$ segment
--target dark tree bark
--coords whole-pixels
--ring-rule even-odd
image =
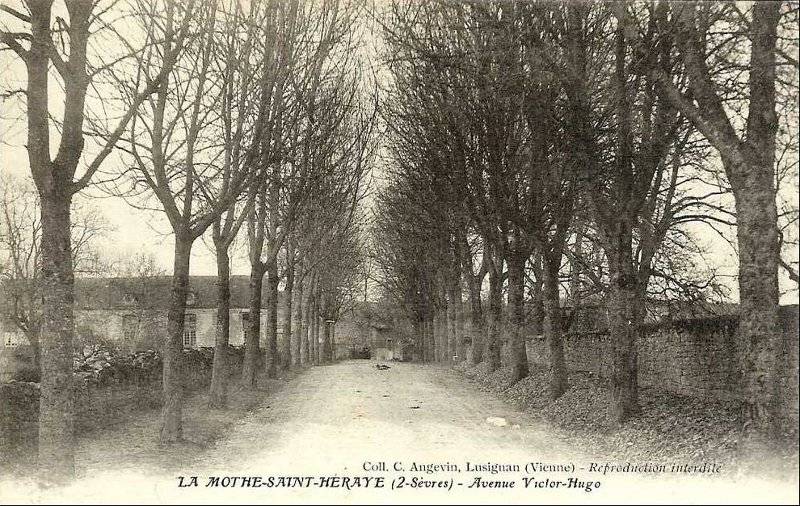
[[[183,332],[189,280],[189,267],[192,243],[191,237],[186,233],[176,233],[175,238],[173,277],[167,323],[167,340],[164,346],[163,355],[163,381],[164,403],[161,416],[160,439],[162,444],[177,442],[182,439],[182,411],[184,386],[183,381]]]
[[[416,335],[419,336],[418,347],[419,355],[421,362],[425,363],[427,360],[427,354],[426,345],[427,347],[426,335],[427,331],[426,326],[426,321],[420,317],[415,323],[415,327]]]
[[[291,367],[293,362],[292,357],[293,345],[292,341],[293,337],[292,332],[294,285],[294,266],[290,263],[286,268],[286,283],[284,292],[285,298],[285,312],[284,329],[281,344],[281,368],[285,370]]]
[[[259,262],[251,267],[249,283],[249,299],[248,318],[245,335],[246,342],[241,379],[242,386],[246,388],[255,388],[257,384],[257,371],[262,354],[260,348],[260,328],[263,279],[265,272],[264,266]]]
[[[561,254],[560,251],[553,256],[558,258],[545,258],[543,268],[544,277],[543,281],[544,323],[544,331],[549,358],[548,362],[549,370],[549,395],[551,399],[557,399],[566,391],[568,384],[562,337],[562,323],[559,296],[559,282],[558,278]]]
[[[437,362],[444,362],[448,360],[449,347],[450,343],[450,323],[449,319],[450,313],[449,307],[446,295],[446,286],[441,286],[438,298],[440,302],[440,306],[437,312],[436,326],[437,336]]]
[[[483,359],[484,341],[484,336],[486,331],[485,318],[483,313],[482,302],[480,296],[480,288],[476,287],[474,283],[470,282],[469,286],[470,317],[471,335],[471,364],[477,364],[481,363]]]
[[[74,475],[74,415],[72,357],[74,322],[73,308],[74,296],[74,281],[70,242],[70,211],[71,195],[65,193],[63,188],[53,188],[47,193],[41,193],[42,235],[42,300],[40,409],[39,422],[39,465],[47,480],[61,481]]]
[[[534,275],[534,279],[532,289],[532,324],[534,335],[542,335],[544,332],[544,320],[545,316],[543,282],[544,272],[543,274],[542,259],[540,254],[535,254],[532,258],[532,268]]]
[[[695,4],[674,5],[680,24],[678,37],[693,97],[682,94],[667,75],[658,76],[661,94],[682,112],[720,153],[725,171],[734,194],[737,220],[737,241],[739,250],[740,334],[747,343],[743,366],[746,406],[743,423],[749,440],[772,439],[777,435],[779,403],[776,374],[779,327],[778,311],[779,303],[778,276],[780,261],[780,234],[777,224],[776,192],[774,183],[775,141],[778,126],[775,97],[777,28],[780,17],[781,2],[758,2],[753,5],[750,37],[752,42],[750,61],[748,114],[745,135],[738,135],[729,118],[705,60],[705,35],[698,27],[697,13]]]
[[[312,342],[312,349],[313,365],[320,365],[320,344],[319,305],[318,295],[313,296],[311,320],[312,332],[311,338]]]
[[[515,253],[509,255],[508,262],[508,270],[510,317],[510,344],[512,375],[512,381],[516,382],[527,376],[529,372],[528,362],[525,344],[524,326],[525,320],[524,298],[525,276],[524,269],[527,255]]]
[[[229,342],[230,316],[230,264],[227,245],[217,245],[216,250],[217,272],[217,304],[215,334],[215,344],[211,382],[209,394],[209,406],[213,408],[223,408],[227,403],[228,374],[227,361]]]
[[[570,302],[573,308],[577,307],[580,303],[579,294],[581,286],[581,282],[582,266],[579,259],[583,257],[583,246],[585,223],[578,223],[577,226],[574,248],[574,255],[570,263],[570,275],[569,292]]]
[[[612,340],[613,353],[612,360],[612,392],[610,411],[610,419],[618,423],[623,422],[639,412],[638,389],[637,336],[640,330],[641,318],[639,291],[636,276],[632,269],[630,239],[630,230],[617,238],[617,243],[613,255],[609,255],[610,283],[609,319],[609,330]]]
[[[325,364],[329,364],[332,360],[332,350],[331,333],[331,329],[332,325],[329,319],[325,318],[323,325],[323,330],[322,357],[321,362]]]
[[[3,4],[3,11],[30,26],[30,30],[14,32],[0,30],[0,43],[23,61],[26,68],[26,89],[27,149],[31,174],[40,197],[42,232],[41,280],[42,286],[42,321],[39,338],[41,378],[39,426],[39,478],[45,482],[63,482],[74,477],[74,445],[72,369],[74,278],[70,235],[71,225],[70,207],[73,195],[87,187],[107,156],[113,149],[136,110],[162,83],[170,69],[165,68],[141,91],[132,95],[128,110],[122,114],[115,129],[92,159],[86,160],[84,173],[76,178],[76,172],[84,151],[84,126],[86,92],[94,76],[87,70],[87,49],[92,32],[92,24],[102,24],[102,13],[93,12],[97,4],[86,1],[66,2],[67,20],[59,16],[58,46],[52,30],[52,0],[26,2],[30,15],[19,13],[13,8]],[[60,75],[64,96],[60,129],[60,141],[52,159],[50,122],[55,113],[49,107],[49,74],[51,67]]]
[[[432,314],[427,317],[426,323],[426,339],[427,343],[426,352],[426,361],[431,362],[436,362],[436,357],[435,353],[436,349],[435,342],[435,331],[434,318]]]
[[[449,333],[448,361],[459,362],[463,360],[463,325],[462,296],[460,282],[460,278],[450,282],[448,293],[448,312],[449,310],[448,319],[450,324]]]
[[[277,261],[275,260],[268,263],[266,268],[267,284],[267,338],[267,342],[266,370],[268,378],[277,378],[278,366],[281,358],[279,354],[277,334],[278,298],[278,286],[279,282]]]
[[[304,289],[305,295],[302,306],[301,333],[302,342],[301,355],[301,363],[304,365],[313,364],[313,359],[312,354],[313,350],[311,341],[310,328],[310,320],[312,301],[312,296],[313,278],[310,278],[307,289],[304,283]]]
[[[327,364],[330,360],[330,328],[329,319],[327,316],[327,303],[323,294],[322,298],[319,317],[320,319],[320,329],[322,340],[320,344],[319,359],[321,364]]]
[[[461,244],[461,265],[467,283],[470,308],[471,344],[471,364],[479,364],[483,359],[484,340],[485,330],[485,320],[481,297],[481,288],[487,269],[486,255],[485,254],[477,275],[473,273],[471,250],[465,236],[463,236]]]
[[[503,310],[502,289],[502,259],[495,259],[495,265],[489,269],[489,303],[488,326],[485,354],[485,360],[487,363],[489,372],[493,372],[501,367],[501,351],[502,329]]]
[[[304,349],[303,317],[304,293],[304,284],[301,277],[294,291],[295,295],[294,309],[295,313],[293,320],[294,322],[294,330],[292,333],[293,342],[292,365],[298,367],[304,363],[303,354],[308,351]]]

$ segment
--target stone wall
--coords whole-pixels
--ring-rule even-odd
[[[646,327],[638,346],[639,384],[687,396],[720,400],[736,400],[741,398],[741,361],[743,345],[737,333],[737,317],[728,316],[676,321]],[[781,307],[782,334],[779,370],[780,398],[784,400],[782,408],[784,418],[797,422],[798,416],[798,305]],[[571,371],[581,371],[594,377],[606,379],[611,375],[611,349],[610,336],[602,331],[565,334],[564,345],[566,362]],[[546,366],[548,362],[545,341],[538,336],[527,341],[528,358],[531,363]]]
[[[86,381],[75,375],[75,430],[82,433],[116,423],[127,412],[151,409],[162,405],[163,397],[161,378],[162,365],[159,359],[148,368],[127,370],[124,374],[114,375],[103,381]],[[0,473],[4,461],[19,460],[30,462],[35,456],[38,437],[39,387],[38,383],[14,381],[0,384]],[[213,352],[200,350],[184,357],[183,382],[185,392],[192,392],[206,387],[210,384]],[[240,371],[243,355],[243,349],[228,348],[229,374],[236,375]],[[15,455],[15,459],[7,459],[7,455]]]

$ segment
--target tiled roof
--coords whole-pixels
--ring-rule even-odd
[[[169,275],[144,278],[137,277],[131,278],[118,277],[112,278],[75,278],[75,309],[114,309],[135,306],[151,309],[168,309],[172,279]],[[190,293],[186,306],[198,308],[215,308],[217,304],[217,276],[191,276],[189,281]],[[230,276],[231,308],[246,308],[249,304],[249,276]],[[266,278],[262,288],[262,307],[266,307],[267,297]],[[279,291],[279,304],[283,304],[285,295]]]

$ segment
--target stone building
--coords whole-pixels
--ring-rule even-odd
[[[123,351],[159,348],[166,334],[166,326],[172,280],[170,276],[149,277],[79,278],[75,280],[75,313],[76,344],[107,344]],[[334,352],[337,359],[353,358],[367,349],[371,358],[377,358],[373,350],[382,349],[381,357],[389,355],[388,359],[402,356],[401,345],[392,345],[391,331],[388,324],[375,318],[367,302],[347,312],[333,324]],[[213,347],[215,339],[217,289],[215,276],[190,276],[183,341],[186,348]],[[245,327],[249,313],[249,276],[232,276],[230,282],[231,293],[229,343],[234,346],[244,345]],[[2,359],[11,355],[18,357],[29,354],[29,344],[23,333],[8,320],[0,320],[0,367],[7,372],[9,360]],[[285,294],[279,291],[278,310],[278,341],[282,339],[286,319]],[[261,345],[265,346],[268,311],[266,305],[267,295],[265,282],[262,297],[261,326]]]
[[[160,276],[147,278],[77,278],[75,284],[75,303],[74,307],[76,334],[76,341],[89,344],[106,343],[123,350],[158,348],[166,333],[166,325],[171,287],[171,276]],[[183,340],[186,348],[214,347],[216,314],[216,276],[192,276],[190,280]],[[231,276],[230,344],[236,346],[244,344],[244,324],[248,317],[248,276]],[[23,333],[6,319],[0,322],[0,349],[25,347],[29,344]],[[285,296],[281,291],[278,303],[278,332],[280,337],[285,319]],[[262,296],[261,328],[263,345],[267,320],[266,288]]]

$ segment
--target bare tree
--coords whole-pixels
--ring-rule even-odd
[[[32,182],[18,180],[10,176],[3,176],[0,180],[0,266],[0,284],[5,295],[0,302],[0,310],[5,318],[13,323],[25,335],[33,349],[35,365],[39,367],[40,351],[39,334],[42,322],[40,270],[41,252],[41,223],[38,194]],[[71,253],[74,272],[79,275],[88,276],[100,274],[108,270],[107,259],[103,259],[97,249],[96,242],[108,232],[110,227],[98,210],[85,204],[74,203],[71,227]]]
[[[745,371],[747,408],[745,425],[750,435],[773,436],[778,406],[775,368],[779,330],[778,311],[778,272],[780,264],[780,238],[776,205],[775,172],[776,135],[778,123],[776,115],[776,39],[782,3],[778,2],[760,2],[752,6],[747,33],[751,43],[747,104],[748,114],[744,124],[738,129],[725,105],[720,84],[715,81],[707,59],[709,55],[709,31],[714,24],[713,10],[696,3],[671,5],[671,11],[678,21],[677,38],[688,77],[691,95],[679,89],[667,74],[654,72],[661,94],[685,115],[718,151],[735,199],[739,262],[740,332],[747,340]]]
[[[130,203],[144,208],[153,197],[168,219],[175,238],[171,294],[167,322],[167,341],[164,348],[163,373],[164,402],[159,439],[165,444],[182,440],[183,381],[181,367],[186,300],[189,289],[189,265],[193,244],[238,197],[252,178],[252,174],[241,165],[219,163],[225,152],[219,144],[219,116],[224,97],[222,73],[228,69],[215,68],[216,52],[220,50],[216,36],[220,14],[216,2],[204,2],[196,7],[170,5],[163,18],[155,4],[143,3],[139,4],[139,16],[145,32],[151,34],[158,42],[138,58],[137,80],[148,81],[168,68],[164,83],[131,120],[126,148],[133,166],[129,173],[130,190],[125,193]],[[194,36],[184,41],[183,31],[177,29],[180,15]],[[176,48],[185,44],[185,50],[176,53]],[[141,203],[133,202],[138,194]]]
[[[74,476],[74,446],[71,348],[74,330],[74,275],[71,252],[70,215],[73,196],[88,186],[100,167],[122,135],[139,106],[160,86],[169,69],[165,68],[131,90],[128,103],[93,157],[83,157],[85,144],[84,125],[87,109],[87,90],[104,73],[112,72],[124,58],[107,61],[104,54],[91,54],[89,41],[98,35],[98,27],[107,27],[108,10],[95,2],[86,0],[66,2],[55,21],[52,0],[38,0],[27,3],[25,12],[3,5],[4,25],[0,31],[0,42],[15,53],[25,65],[27,134],[27,149],[31,171],[41,202],[42,247],[41,254],[42,320],[41,330],[42,374],[39,426],[39,462],[44,480],[61,480]],[[64,105],[60,121],[60,135],[55,157],[51,157],[51,132],[53,111],[48,100],[52,66],[63,87]],[[178,39],[185,37],[179,29]]]
[[[252,2],[246,13],[240,3],[236,1],[229,4],[223,18],[217,63],[220,69],[222,92],[220,116],[223,124],[224,176],[230,179],[231,175],[248,170],[243,164],[252,162],[260,141],[252,136],[257,131],[263,132],[263,128],[256,128],[255,121],[263,122],[265,117],[258,118],[255,100],[259,96],[257,74],[259,66],[251,61],[263,14],[260,2]],[[232,199],[227,208],[215,218],[212,228],[212,240],[217,263],[217,312],[215,334],[215,352],[209,396],[209,406],[217,408],[224,407],[227,401],[228,370],[226,360],[229,342],[230,320],[230,258],[229,251],[254,203],[251,193],[242,203],[239,199]]]

